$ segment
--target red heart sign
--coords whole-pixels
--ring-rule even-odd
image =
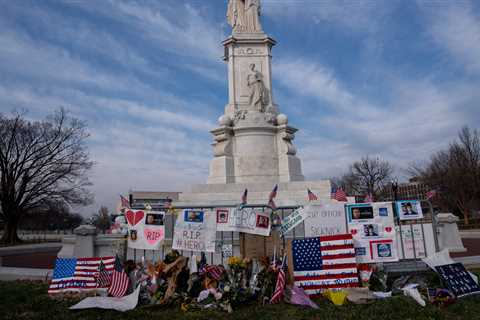
[[[144,212],[142,211],[136,211],[128,210],[125,215],[128,222],[132,227],[142,220],[144,216]]]
[[[144,237],[150,245],[153,245],[157,243],[158,241],[163,240],[164,236],[164,232],[163,228],[161,229],[151,229],[145,228],[144,231]]]
[[[391,232],[392,230],[392,228],[390,227],[386,227],[385,230],[387,232]]]
[[[357,234],[357,230],[356,229],[352,229],[351,232],[352,236],[353,235]]]

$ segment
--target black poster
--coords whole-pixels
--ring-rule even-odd
[[[480,293],[480,287],[474,280],[461,263],[454,263],[435,267],[436,270],[443,282],[448,288],[455,296],[460,297],[472,294],[476,294]]]

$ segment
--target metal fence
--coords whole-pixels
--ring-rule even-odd
[[[427,254],[432,251],[437,252],[439,248],[437,236],[437,224],[431,203],[427,201],[421,201],[424,216],[422,219],[401,221],[396,214],[395,223],[397,231],[397,240],[400,244],[397,253],[400,258],[400,262],[417,262]],[[175,214],[167,213],[164,220],[165,228],[165,238],[159,250],[141,250],[128,248],[125,253],[126,259],[131,259],[138,262],[143,257],[147,260],[155,261],[164,258],[167,253],[171,251],[175,223],[177,218]],[[223,245],[232,245],[233,255],[237,256],[241,256],[241,248],[242,234],[239,232],[227,232],[217,231],[216,240],[216,253],[206,253],[207,263],[212,264],[225,264],[228,257],[225,257],[221,249]],[[289,240],[301,238],[305,238],[305,222],[303,222],[288,232],[285,236],[278,239],[279,252],[286,249]],[[213,210],[221,208],[232,208],[236,206],[226,205],[224,206],[200,206],[174,207],[178,211],[187,209],[196,210]],[[282,220],[300,206],[291,206],[289,207],[279,207],[274,211]],[[263,205],[248,205],[247,208],[263,211],[272,209],[270,207]],[[267,242],[272,241],[270,237],[263,237],[259,236],[258,240],[263,242],[264,252],[267,253]],[[180,253],[185,256],[200,255],[200,252],[184,251]],[[158,211],[163,211],[167,212],[167,208],[154,206],[151,210]],[[345,217],[345,222],[348,231],[348,224],[346,214]],[[145,208],[137,207],[132,209],[140,210]],[[432,240],[429,238],[433,238],[433,244],[426,242]],[[394,210],[396,210],[394,202],[392,202]],[[259,247],[263,247],[260,243]]]

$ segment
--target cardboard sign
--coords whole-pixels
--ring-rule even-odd
[[[400,219],[401,220],[423,219],[423,214],[420,201],[414,200],[405,200],[401,201],[397,201],[396,204],[397,213]]]
[[[397,247],[397,251],[401,259],[425,258],[435,253],[435,242],[432,223],[426,224],[416,224],[408,225],[396,226]],[[401,248],[403,243],[403,249]],[[423,227],[423,233],[422,230],[422,225]]]
[[[165,237],[164,221],[165,219],[165,212],[155,211],[132,210],[128,210],[125,214],[128,224],[128,247],[136,249],[153,250],[159,249],[161,244]]]
[[[291,214],[284,218],[281,224],[280,229],[281,234],[284,235],[288,232],[294,228],[304,220],[307,216],[308,211],[308,207],[304,208],[300,208],[292,212]]]
[[[174,235],[172,247],[174,249],[181,250],[205,252],[215,252],[216,226],[215,215],[213,212],[196,210],[185,210],[177,218],[174,230]]]
[[[391,202],[377,202],[374,203],[350,204],[346,206],[346,210],[349,232],[353,235],[356,257],[358,263],[366,263],[383,262],[398,261],[395,225],[394,226],[393,208]]]
[[[480,288],[479,286],[461,263],[452,264],[437,266],[435,268],[440,277],[442,281],[455,296],[460,297],[480,293]]]
[[[347,233],[344,205],[343,203],[333,202],[326,202],[319,205],[310,205],[305,207],[304,210],[306,214],[305,223],[305,236],[310,237],[325,236],[330,235],[343,234]]]
[[[271,223],[270,210],[264,211],[253,208],[231,208],[227,209],[217,209],[216,213],[217,231],[234,231],[265,236],[269,236],[271,229]]]

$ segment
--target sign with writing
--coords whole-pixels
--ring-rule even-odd
[[[280,232],[284,235],[289,231],[296,227],[299,224],[307,217],[307,213],[308,211],[303,208],[299,208],[291,213],[290,215],[284,218],[280,227]]]
[[[455,296],[460,297],[480,293],[480,288],[479,286],[461,263],[452,264],[437,266],[435,268],[440,277],[442,281]]]
[[[215,252],[216,226],[216,218],[213,212],[197,210],[184,210],[183,214],[180,214],[177,219],[175,225],[173,242],[172,247],[174,249],[181,250],[205,252]]]
[[[227,209],[217,209],[216,211],[217,231],[234,231],[265,236],[269,236],[271,229],[271,221],[270,210],[263,211],[255,208],[231,208]]]
[[[435,242],[432,223],[425,224],[413,224],[398,226],[396,226],[397,244],[397,251],[401,259],[425,258],[434,253],[435,253]]]
[[[344,207],[343,203],[326,202],[319,205],[310,205],[305,207],[304,210],[306,215],[305,222],[305,236],[310,237],[325,236],[330,235],[343,234],[347,233]]]
[[[161,244],[165,237],[164,221],[166,213],[158,211],[128,210],[125,214],[128,224],[128,247],[136,249],[153,250],[159,249]]]

